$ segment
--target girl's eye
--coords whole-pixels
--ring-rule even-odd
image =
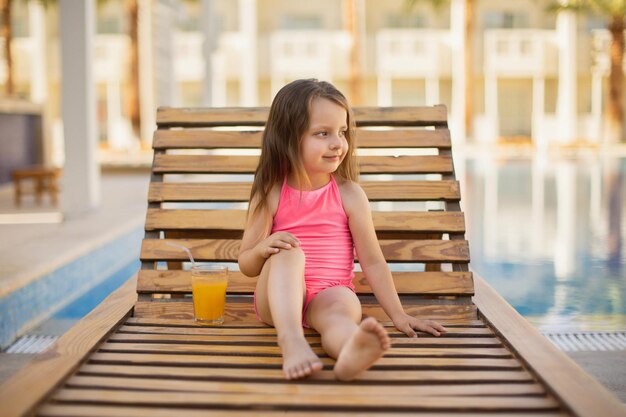
[[[347,132],[348,131],[340,131],[340,135],[341,137],[345,137]]]
[[[327,132],[325,131],[321,131],[317,133],[316,134],[316,135],[321,136],[327,136]]]

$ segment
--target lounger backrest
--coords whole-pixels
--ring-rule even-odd
[[[249,296],[254,292],[255,279],[247,277],[235,270],[253,175],[257,164],[263,126],[268,114],[268,108],[163,109],[157,113],[157,130],[153,140],[154,156],[144,240],[141,251],[142,266],[138,279],[139,307],[134,313],[139,316],[156,303],[161,314],[176,303],[167,303],[190,294],[191,289],[186,252],[167,243],[183,245],[191,250],[196,261],[227,263],[232,266],[228,294],[233,299]],[[360,182],[372,204],[374,222],[383,252],[392,269],[397,289],[405,302],[415,302],[422,298],[445,299],[445,303],[467,304],[473,292],[472,275],[468,272],[469,252],[465,234],[464,214],[460,211],[460,189],[454,173],[446,110],[444,106],[413,108],[356,108],[358,159],[361,175]],[[371,291],[360,272],[355,277],[358,293],[364,300],[371,299]]]

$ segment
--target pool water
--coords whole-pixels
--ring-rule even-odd
[[[626,330],[626,249],[622,242],[626,231],[626,180],[626,158],[591,155],[571,157],[499,158],[487,156],[465,159],[457,173],[462,183],[472,269],[488,281],[513,307],[542,331]]]
[[[80,256],[68,263],[43,275],[38,279],[0,299],[0,349],[5,349],[19,336],[26,333],[31,334],[58,335],[62,334],[80,319],[86,315],[104,299],[137,271],[140,265],[138,260],[142,236],[144,235],[143,226],[123,233],[106,243]]]

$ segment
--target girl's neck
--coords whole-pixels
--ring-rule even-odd
[[[311,183],[309,187],[308,185],[302,183],[303,191],[312,191],[323,187],[328,184],[331,180],[331,174],[324,174],[317,176],[308,176]],[[291,188],[298,189],[298,185],[294,175],[290,175],[287,179],[287,183]]]

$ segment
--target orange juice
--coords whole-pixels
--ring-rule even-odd
[[[194,314],[196,321],[212,323],[222,323],[224,316],[225,299],[227,284],[227,278],[228,270],[226,266],[216,265],[204,265],[192,267],[192,287],[194,310]]]

